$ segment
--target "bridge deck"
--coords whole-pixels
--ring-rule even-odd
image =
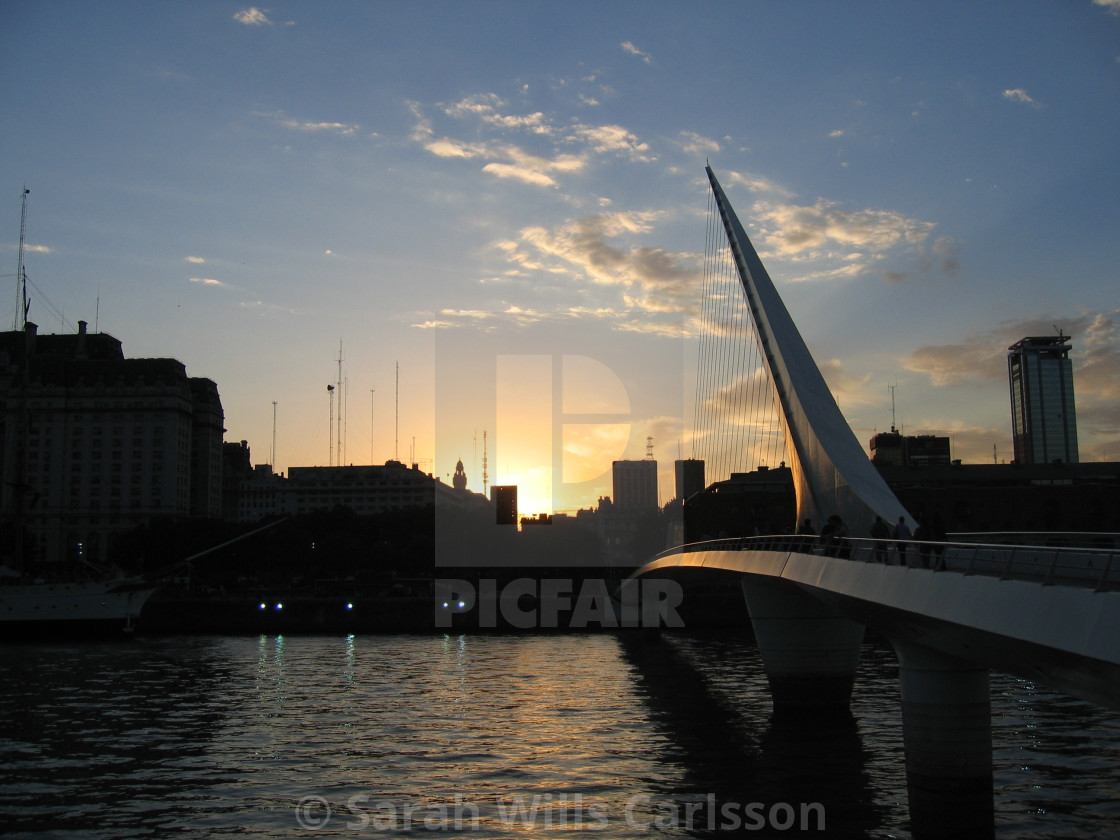
[[[661,554],[635,574],[660,576],[713,574],[758,575],[785,580],[834,605],[842,614],[888,635],[913,642],[999,670],[1042,682],[1056,689],[1109,707],[1120,708],[1120,589],[1113,578],[1120,577],[1112,551],[947,544],[939,555],[929,550],[925,568],[916,544],[905,554],[909,565],[898,565],[899,553],[869,540],[851,540],[835,555],[821,552],[819,545],[800,536],[698,543]]]

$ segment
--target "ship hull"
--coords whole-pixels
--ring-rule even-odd
[[[125,636],[133,630],[142,607],[157,588],[145,582],[120,580],[104,582],[21,584],[0,586],[0,637],[6,641],[35,641],[40,639],[65,637],[77,640],[96,635],[100,637]]]

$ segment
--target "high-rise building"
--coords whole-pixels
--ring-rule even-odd
[[[1015,459],[1020,464],[1063,463],[1078,463],[1078,451],[1072,363],[1068,355],[1070,337],[1060,334],[1056,336],[1026,337],[1009,348],[1008,359]]]
[[[490,488],[492,501],[495,509],[495,523],[501,525],[517,525],[517,485],[492,485]]]
[[[218,517],[221,513],[223,411],[216,385],[208,379],[189,378],[182,363],[168,358],[125,359],[120,340],[104,333],[89,333],[83,320],[76,334],[40,335],[29,321],[24,331],[0,332],[0,504],[5,524],[16,524],[22,535],[18,558],[6,558],[27,568],[39,563],[111,562],[110,543],[114,537],[158,516]]]
[[[705,461],[700,459],[689,459],[674,461],[675,472],[676,498],[684,501],[698,492],[702,492],[706,488],[705,467]]]
[[[617,510],[630,512],[658,510],[657,461],[648,459],[637,461],[613,461],[613,481],[614,505]]]

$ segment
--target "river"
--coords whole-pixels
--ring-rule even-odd
[[[787,722],[774,718],[757,648],[748,633],[725,632],[634,633],[607,634],[141,637],[129,642],[0,646],[0,830],[13,836],[70,838],[350,837],[427,835],[499,838],[787,836],[801,832],[820,837],[910,837],[895,657],[887,645],[872,639],[865,643],[849,720]],[[996,833],[1005,838],[1113,837],[1120,828],[1120,716],[1005,675],[992,674]]]

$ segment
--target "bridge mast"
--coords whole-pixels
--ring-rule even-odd
[[[794,480],[797,503],[797,522],[810,518],[819,526],[832,514],[840,515],[854,535],[865,535],[876,515],[893,524],[903,515],[913,529],[915,522],[862,450],[760,259],[709,165],[705,167],[746,298],[781,419]]]

